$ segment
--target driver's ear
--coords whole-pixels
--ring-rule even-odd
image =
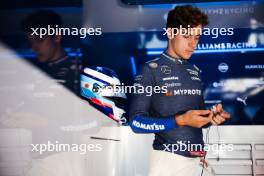
[[[169,40],[173,39],[173,32],[172,34],[173,29],[172,28],[168,28],[166,29],[167,37]]]
[[[62,39],[62,36],[60,35],[55,35],[55,42],[60,43]]]

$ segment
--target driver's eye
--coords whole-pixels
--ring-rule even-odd
[[[187,39],[190,38],[190,35],[184,35],[183,37]]]

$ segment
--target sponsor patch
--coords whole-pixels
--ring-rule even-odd
[[[197,70],[197,71],[201,73],[202,71],[195,65],[192,66]]]
[[[170,67],[166,65],[162,65],[161,68],[161,72],[165,74],[170,74],[171,72],[171,68]]]
[[[181,86],[181,83],[165,83],[165,86],[170,87],[176,87]]]
[[[139,81],[142,80],[143,75],[142,77],[142,75],[138,75],[135,77],[135,81]]]
[[[175,90],[169,91],[166,93],[166,96],[184,95],[195,96],[200,96],[202,95],[202,91],[199,89],[179,89]]]
[[[190,69],[186,69],[190,74],[198,76],[199,75],[198,71]]]
[[[179,77],[173,76],[171,77],[166,77],[161,80],[165,81],[174,80],[179,80]]]
[[[191,77],[192,80],[197,81],[201,81],[200,78],[196,77]]]
[[[158,67],[158,64],[154,62],[150,62],[152,63],[149,63],[149,67],[154,69]]]

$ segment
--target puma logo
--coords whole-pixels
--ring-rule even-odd
[[[247,97],[246,97],[243,99],[239,97],[238,96],[236,100],[242,102],[246,107],[247,104],[246,103]]]

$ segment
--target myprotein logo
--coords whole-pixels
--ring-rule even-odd
[[[188,95],[193,96],[197,95],[200,96],[202,95],[202,91],[199,89],[175,89],[177,90],[172,90],[167,92],[166,95],[166,96],[170,96],[183,95]]]

